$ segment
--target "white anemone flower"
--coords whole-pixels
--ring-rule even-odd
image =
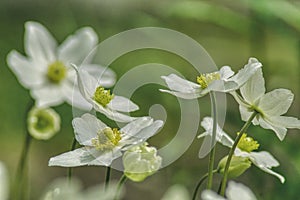
[[[15,74],[19,82],[26,88],[30,90],[30,94],[36,101],[36,107],[47,107],[56,106],[66,102],[80,109],[90,109],[91,105],[84,99],[80,93],[76,84],[76,75],[74,70],[70,65],[70,63],[74,63],[80,65],[87,56],[88,56],[98,43],[98,37],[92,28],[88,27],[81,28],[71,35],[59,46],[58,46],[57,42],[44,26],[36,22],[25,22],[25,35],[24,42],[26,57],[15,50],[13,50],[8,54],[7,59],[8,66]],[[112,70],[93,64],[89,64],[90,60],[85,60],[84,68],[93,73],[102,74],[102,85],[109,87],[115,83],[115,74]]]
[[[240,183],[235,183],[237,182],[230,181],[226,190],[226,198],[223,197],[211,190],[204,190],[201,194],[201,196],[202,200],[256,200],[256,198],[252,191],[247,187],[244,185]]]
[[[169,93],[178,97],[186,99],[193,99],[201,97],[212,91],[221,92],[230,92],[239,89],[258,69],[262,67],[262,64],[255,58],[250,58],[248,62],[238,73],[234,75],[234,73],[229,66],[224,66],[218,71],[206,74],[202,74],[197,77],[197,84],[193,82],[184,79],[174,74],[171,74],[167,76],[162,76],[170,90],[159,89],[160,91]]]
[[[121,156],[123,152],[132,147],[140,144],[146,141],[150,137],[154,135],[162,126],[163,122],[159,120],[154,121],[151,117],[142,117],[131,122],[119,130],[116,128],[112,129],[98,119],[93,115],[86,113],[82,117],[73,119],[72,121],[75,133],[75,138],[83,147],[54,157],[49,160],[49,166],[73,167],[87,165],[93,165],[110,166],[113,160]]]
[[[139,107],[129,99],[122,96],[114,95],[116,94],[111,94],[110,90],[106,90],[100,82],[94,77],[89,74],[85,69],[79,68],[75,65],[73,66],[77,73],[78,77],[78,83],[79,89],[82,95],[92,106],[95,110],[103,114],[107,117],[115,121],[122,122],[128,122],[132,121],[136,119],[135,117],[131,117],[125,114],[125,112],[130,112],[135,111],[139,109]]]
[[[249,137],[244,137],[244,141],[241,140],[236,149],[234,153],[235,156],[237,156],[249,158],[252,163],[263,171],[272,175],[276,176],[282,182],[280,183],[284,183],[285,179],[283,176],[271,170],[272,167],[278,167],[279,163],[269,152],[265,151],[254,152],[253,150],[257,149],[259,145],[258,145],[256,141]],[[231,148],[234,143],[234,142],[227,133],[225,133],[218,125],[217,127],[217,133],[216,140],[225,146]],[[205,117],[201,123],[201,125],[206,131],[198,136],[198,138],[200,138],[206,136],[210,136],[212,135],[213,123],[213,119],[210,117]],[[239,144],[241,143],[242,145]]]
[[[259,113],[252,122],[255,125],[260,125],[262,128],[269,129],[275,132],[277,136],[280,140],[283,140],[286,134],[288,128],[295,128],[300,129],[300,120],[294,117],[281,116],[287,112],[293,101],[294,97],[293,93],[289,90],[285,89],[276,89],[270,92],[266,93],[264,77],[261,68],[253,75],[245,85],[240,88],[240,92],[241,96],[236,92],[231,93],[239,104],[239,108],[241,115],[242,121],[247,121],[254,111],[255,112]]]

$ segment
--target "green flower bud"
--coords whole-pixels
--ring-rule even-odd
[[[144,180],[144,179],[158,171],[161,165],[162,159],[161,157],[157,155],[157,151],[156,148],[147,146],[148,144],[144,142],[141,146],[136,146],[126,151],[123,156],[124,172],[125,176],[131,180],[136,182],[140,182]]]
[[[238,177],[244,173],[247,169],[251,167],[251,162],[248,158],[236,156],[233,156],[231,160],[231,161],[228,172],[228,177],[230,178],[234,178]],[[222,158],[219,163],[218,166],[218,172],[222,174],[224,174],[225,167],[227,160],[228,156]]]
[[[47,140],[54,136],[55,134],[59,132],[60,128],[60,117],[53,109],[49,108],[39,108],[33,107],[35,108],[32,108],[28,115],[27,122],[28,130],[30,135],[36,139],[41,140]]]

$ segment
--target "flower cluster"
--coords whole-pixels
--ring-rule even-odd
[[[21,85],[30,90],[30,94],[35,102],[28,110],[26,140],[17,175],[21,180],[16,185],[20,188],[22,195],[22,177],[29,145],[30,139],[47,140],[51,138],[60,131],[61,119],[52,107],[57,106],[65,102],[79,109],[84,114],[73,118],[74,141],[71,150],[49,159],[49,166],[69,167],[69,181],[71,181],[73,167],[86,166],[103,166],[107,168],[104,191],[83,192],[79,183],[73,180],[73,182],[59,181],[50,186],[42,199],[93,199],[101,197],[103,199],[118,199],[122,194],[122,185],[127,179],[137,182],[141,182],[161,169],[163,159],[155,147],[149,146],[148,139],[158,133],[163,126],[164,122],[160,120],[155,120],[149,116],[132,116],[128,113],[140,110],[138,105],[127,98],[113,93],[112,88],[116,81],[116,75],[110,68],[91,63],[92,53],[98,42],[98,37],[94,30],[89,27],[81,28],[59,45],[47,29],[42,25],[36,22],[26,22],[25,27],[25,56],[13,49],[7,56],[8,66],[15,74]],[[251,123],[273,131],[281,141],[285,138],[288,129],[293,128],[300,129],[300,120],[295,117],[283,116],[289,109],[294,99],[293,93],[286,89],[276,89],[266,94],[265,82],[262,71],[262,64],[255,58],[250,58],[245,66],[235,74],[229,66],[222,66],[219,71],[200,74],[194,77],[194,82],[186,80],[175,74],[160,77],[166,82],[168,89],[159,90],[184,99],[196,99],[210,94],[212,101],[212,117],[204,117],[200,125],[206,130],[198,138],[206,137],[210,138],[211,146],[217,141],[231,150],[219,161],[218,167],[214,170],[215,146],[210,150],[209,168],[208,173],[202,177],[194,192],[193,199],[196,199],[198,190],[205,179],[208,179],[207,188],[201,194],[202,199],[207,200],[217,199],[224,200],[246,199],[255,200],[255,195],[244,185],[231,181],[227,184],[229,178],[238,178],[253,165],[261,170],[278,178],[282,184],[286,178],[272,169],[280,164],[268,151],[258,151],[259,147],[263,145],[252,137],[251,131],[247,131]],[[240,131],[234,131],[236,136],[234,140],[219,126],[214,94],[219,92],[231,94],[239,105],[240,115],[245,124]],[[168,190],[162,199],[189,199],[189,194],[183,186],[175,185]],[[8,199],[7,171],[0,161],[0,199]],[[109,184],[111,170],[115,164],[120,164],[123,170],[123,174],[118,184]],[[223,176],[218,194],[212,190],[213,174],[218,173]],[[115,122],[120,122],[123,126],[117,126]]]

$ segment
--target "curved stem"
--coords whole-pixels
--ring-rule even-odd
[[[207,189],[211,189],[212,187],[213,178],[213,174],[215,155],[215,148],[216,139],[217,121],[217,116],[216,99],[215,94],[214,92],[210,92],[211,105],[212,109],[213,124],[213,128],[211,142],[211,148],[212,148],[210,152],[209,159],[208,175],[207,188]]]
[[[221,185],[220,195],[224,196],[225,195],[225,191],[227,182],[228,175],[228,171],[232,157],[237,146],[242,136],[246,131],[250,125],[252,121],[258,113],[256,111],[254,112],[253,112],[251,116],[250,116],[248,120],[244,125],[239,132],[239,133],[234,142],[234,143],[229,152],[225,167],[224,172],[224,174]]]
[[[192,200],[196,200],[197,194],[200,187],[204,181],[208,176],[209,175],[207,172],[206,174],[202,176],[197,185],[194,191],[193,195]],[[213,170],[213,173],[217,172],[217,170]]]
[[[110,181],[111,167],[108,166],[106,169],[105,185],[105,190],[108,186]]]
[[[121,190],[124,184],[127,179],[127,178],[124,174],[119,181],[118,183],[117,190],[115,194],[114,200],[118,200]]]
[[[71,167],[69,168],[68,169],[68,180],[71,181],[73,172],[73,168]],[[75,137],[73,137],[72,145],[71,146],[70,150],[73,151],[75,149],[77,142]]]

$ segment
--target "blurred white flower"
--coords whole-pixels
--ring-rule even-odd
[[[133,146],[146,141],[150,137],[154,135],[162,126],[163,122],[159,120],[153,121],[153,119],[149,117],[142,117],[128,124],[119,130],[116,128],[112,129],[98,119],[93,115],[86,113],[82,117],[73,119],[73,125],[76,139],[83,147],[54,157],[49,160],[49,166],[56,166],[71,167],[87,165],[95,165],[110,166],[113,160],[123,155],[122,152]]]
[[[27,125],[29,134],[34,138],[40,140],[47,140],[54,136],[54,135],[60,131],[60,122],[61,122],[59,114],[56,113],[53,109],[49,108],[38,108],[34,107],[28,112]]]
[[[204,190],[201,195],[202,200],[256,200],[256,198],[252,191],[247,187],[244,185],[240,183],[235,183],[237,182],[230,181],[226,190],[226,198],[223,197],[211,190]]]
[[[183,186],[181,185],[174,185],[172,186],[168,189],[164,195],[161,200],[189,200],[192,198],[190,198],[188,190]]]
[[[128,122],[132,121],[136,119],[135,117],[131,117],[119,112],[130,112],[135,111],[139,109],[139,107],[129,99],[124,97],[111,94],[109,90],[104,89],[103,85],[97,81],[97,79],[92,76],[86,71],[83,69],[77,68],[74,64],[73,66],[77,73],[78,77],[78,81],[79,89],[84,98],[90,103],[95,110],[103,114],[109,118],[115,121],[122,122]]]
[[[258,60],[254,58],[250,58],[247,64],[235,75],[229,66],[224,66],[218,71],[211,73],[206,74],[202,74],[197,77],[197,84],[193,82],[184,79],[174,74],[171,74],[167,76],[161,76],[165,81],[170,89],[170,90],[159,89],[160,91],[169,93],[181,98],[188,99],[193,99],[201,97],[212,91],[223,92],[230,92],[239,89],[258,69],[262,67],[262,64]]]
[[[279,139],[283,140],[286,134],[288,128],[295,128],[300,129],[300,122],[297,118],[291,117],[281,116],[287,112],[293,101],[294,95],[290,90],[284,89],[276,89],[272,91],[265,94],[266,90],[265,87],[265,83],[261,68],[246,82],[246,84],[240,88],[241,97],[236,91],[231,93],[239,104],[239,108],[241,115],[242,121],[247,121],[253,112],[257,112],[258,114],[252,122],[255,125],[259,125],[263,128],[273,130],[276,134]]]
[[[114,197],[117,188],[117,184],[112,182],[108,185],[110,186],[104,189],[104,185],[99,185],[83,190],[82,184],[76,179],[73,178],[71,182],[65,178],[61,178],[54,181],[49,185],[44,194],[40,199],[43,200],[92,200],[99,199],[101,196],[101,200],[112,200]],[[123,195],[123,191],[122,190],[121,195],[122,196]]]
[[[36,22],[26,22],[25,27],[25,35],[24,44],[27,57],[25,57],[13,49],[7,56],[7,62],[9,67],[16,75],[19,81],[25,88],[30,89],[30,94],[36,101],[36,106],[41,107],[47,107],[59,105],[65,101],[71,105],[83,109],[90,109],[91,106],[86,102],[78,90],[76,83],[76,76],[74,70],[70,65],[70,63],[74,63],[80,65],[83,61],[91,52],[98,42],[98,37],[92,28],[86,27],[80,29],[70,36],[59,46],[53,37],[44,26]],[[92,73],[101,76],[102,85],[108,87],[112,86],[115,82],[115,74],[112,70],[104,68],[98,65],[91,64],[84,64],[85,69],[86,69]],[[85,60],[85,63],[87,63],[91,60]]]
[[[132,147],[125,152],[122,159],[123,159],[124,171],[124,175],[131,180],[136,182],[140,182],[142,181],[149,176],[150,176],[159,170],[161,166],[162,161],[161,157],[157,155],[157,149],[154,147],[149,147],[147,142],[137,146]]]
[[[8,174],[7,170],[4,164],[0,161],[0,200],[7,200],[9,196],[9,189]]]
[[[271,170],[272,167],[276,167],[279,166],[279,163],[269,152],[265,151],[254,152],[252,151],[249,152],[245,149],[241,149],[241,146],[239,149],[239,143],[238,146],[235,151],[233,155],[243,157],[249,158],[252,163],[263,171],[272,175],[276,176],[282,182],[280,183],[284,183],[285,179],[283,176]],[[225,146],[231,148],[234,142],[227,133],[225,133],[218,125],[217,128],[217,133],[216,140]],[[199,135],[198,138],[206,136],[210,136],[212,135],[213,123],[213,119],[210,117],[205,117],[201,123],[201,125],[206,131],[202,134]],[[249,141],[249,146],[253,146],[254,143],[252,138],[247,137],[244,141]],[[257,148],[252,149],[253,150]]]

